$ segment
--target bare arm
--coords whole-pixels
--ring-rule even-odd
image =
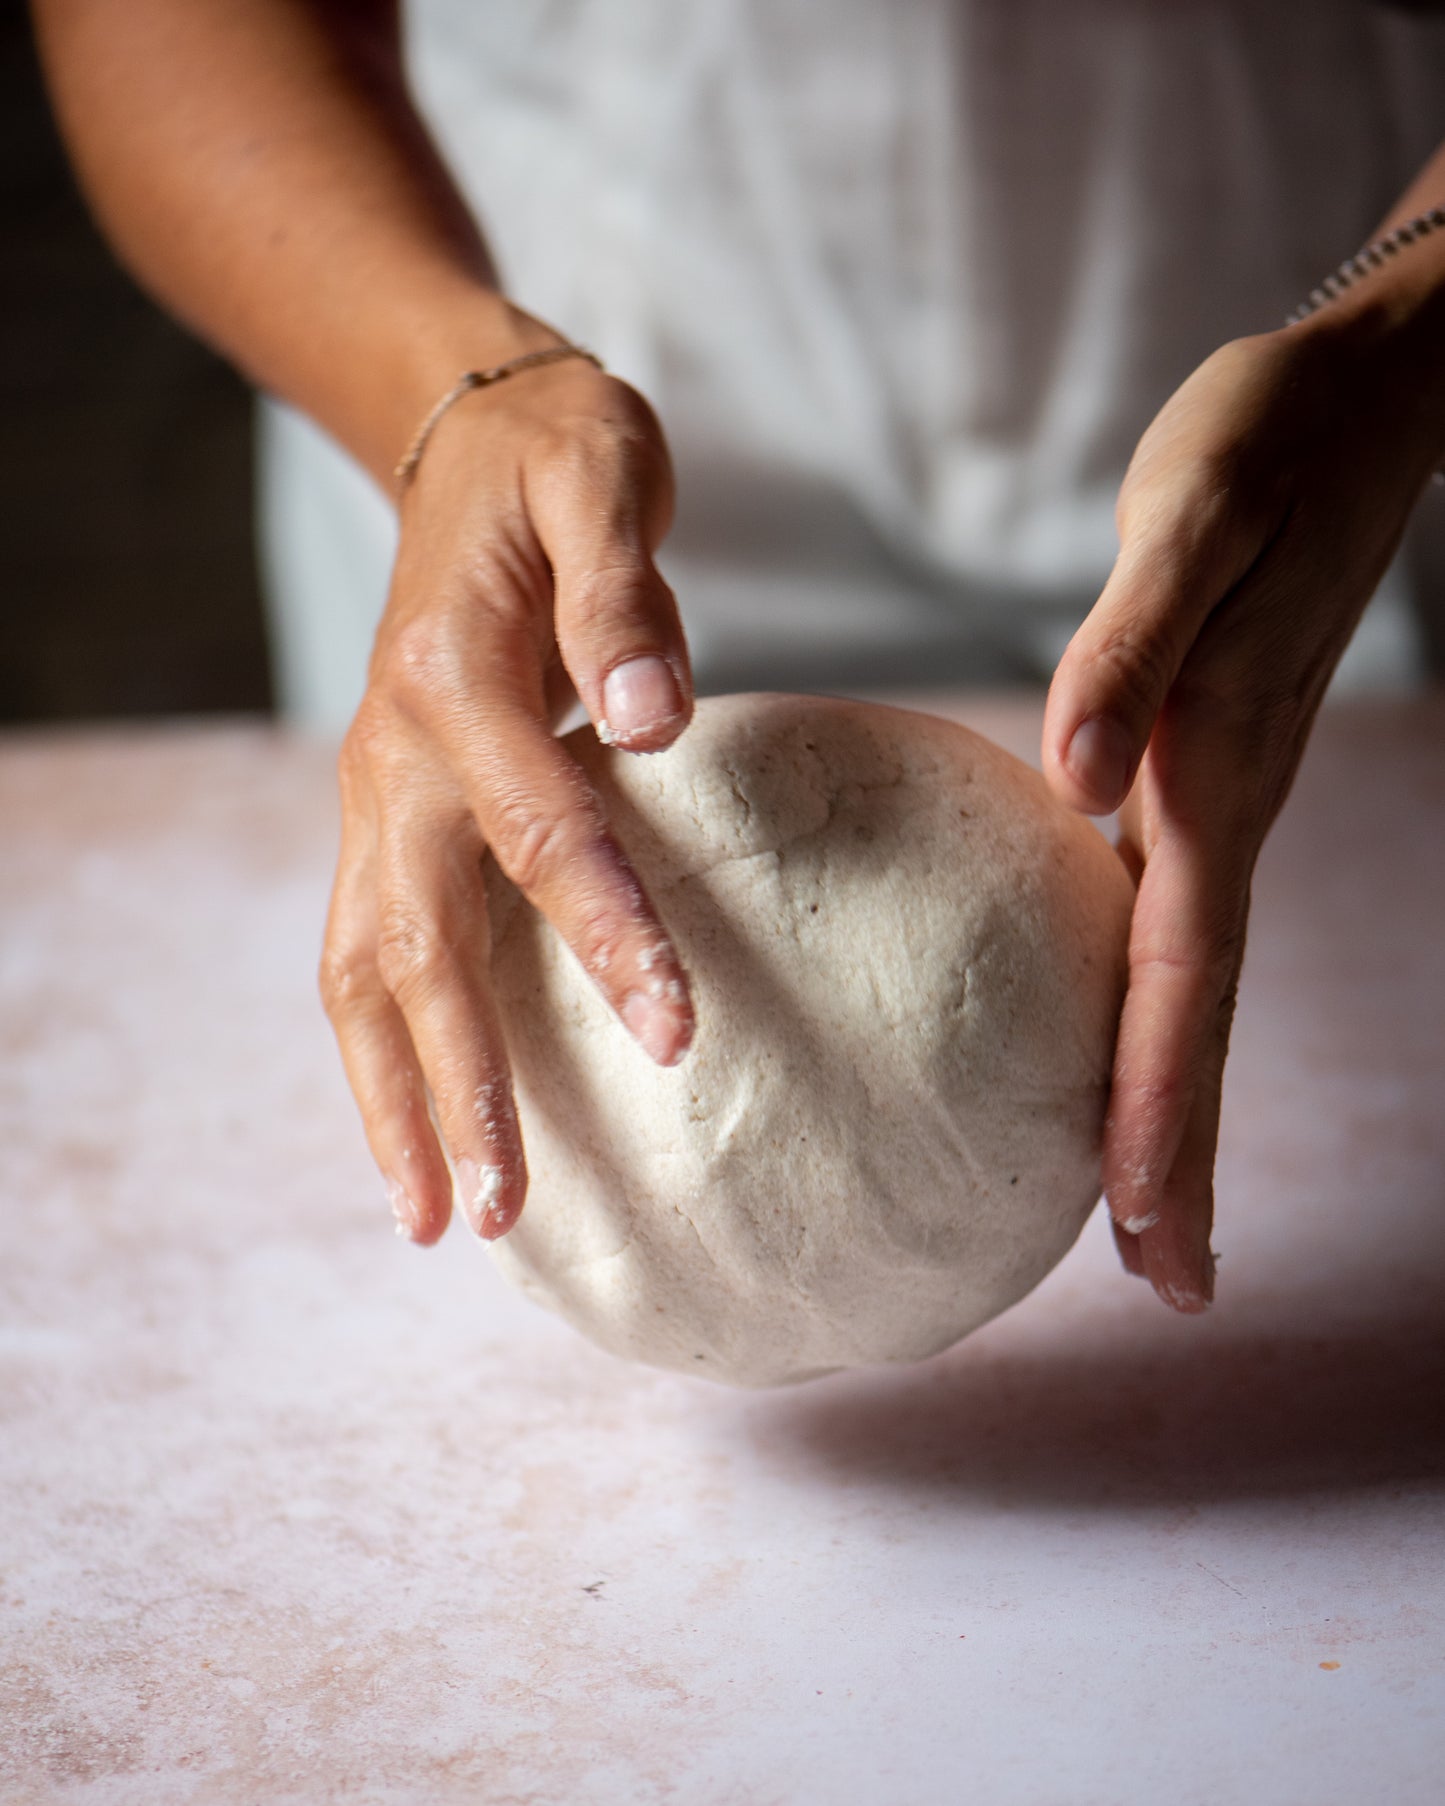
[[[310,412],[383,481],[419,416],[462,368],[558,341],[556,335],[502,298],[481,237],[412,107],[403,72],[396,0],[227,0],[35,0],[41,48],[61,123],[90,199],[116,247],[139,278],[172,310],[261,384]]]
[[[654,751],[677,737],[692,707],[687,657],[674,603],[652,560],[672,512],[671,466],[657,420],[637,393],[576,360],[539,369],[458,403],[441,422],[401,506],[399,552],[364,700],[341,753],[342,850],[327,931],[322,990],[400,1228],[419,1243],[441,1235],[455,1197],[479,1234],[503,1234],[523,1206],[525,1167],[503,1039],[491,1000],[481,859],[485,848],[553,923],[646,1051],[665,1064],[683,1057],[693,1028],[684,974],[580,771],[551,733],[551,718],[569,684],[624,749]],[[385,484],[419,419],[461,371],[558,343],[562,336],[501,297],[482,241],[415,113],[405,87],[396,4],[382,0],[35,0],[42,49],[64,128],[101,221],[143,282],[258,381],[310,412]]]

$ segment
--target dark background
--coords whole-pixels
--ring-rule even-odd
[[[87,217],[50,117],[24,8],[0,6],[0,214],[4,222],[0,290],[0,723],[270,708],[271,690],[253,544],[251,398],[242,381],[154,308],[119,269]]]

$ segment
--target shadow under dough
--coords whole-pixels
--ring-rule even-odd
[[[1254,1311],[1254,1322],[1162,1320],[1156,1332],[1140,1334],[1137,1315],[1087,1346],[1059,1338],[1045,1347],[990,1350],[988,1333],[924,1366],[847,1375],[751,1405],[751,1429],[762,1453],[794,1473],[976,1503],[1105,1509],[1341,1492],[1445,1479],[1445,1251],[1436,1252],[1432,1285],[1416,1289],[1399,1315],[1344,1323],[1345,1277],[1330,1295],[1304,1295]]]

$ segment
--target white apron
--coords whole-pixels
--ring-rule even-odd
[[[418,0],[409,9],[410,66],[422,109],[480,218],[511,297],[598,353],[657,406],[675,455],[680,508],[660,563],[679,596],[704,688],[1042,679],[1102,585],[1114,555],[1113,499],[1136,438],[1178,382],[1224,340],[1270,327],[1364,239],[1445,133],[1445,15],[1349,0]],[[385,585],[393,530],[384,500],[304,421],[268,405],[262,433],[263,538],[284,703],[300,719],[335,728],[354,708]],[[1356,652],[1357,666],[1397,670],[1410,662],[1397,571]]]

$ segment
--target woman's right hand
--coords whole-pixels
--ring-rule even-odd
[[[581,770],[552,731],[575,691],[601,736],[632,752],[662,750],[684,729],[693,703],[687,652],[673,597],[652,562],[672,515],[672,474],[664,438],[652,410],[635,391],[578,359],[526,371],[455,404],[439,421],[400,509],[400,544],[364,699],[341,750],[342,842],[321,967],[322,995],[402,1234],[431,1244],[447,1227],[453,1195],[476,1234],[492,1239],[507,1231],[522,1208],[527,1178],[504,1038],[490,988],[483,850],[555,927],[647,1054],[665,1066],[684,1056],[695,1027],[683,968]]]

